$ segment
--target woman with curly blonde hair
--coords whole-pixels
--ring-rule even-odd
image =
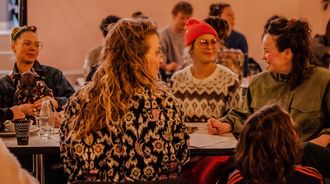
[[[167,92],[158,79],[158,68],[162,60],[162,55],[159,37],[154,22],[148,19],[124,19],[110,26],[101,55],[102,63],[90,82],[76,93],[70,100],[65,110],[66,119],[61,128],[61,155],[64,162],[65,171],[69,174],[69,182],[77,180],[108,181],[114,182],[137,181],[147,181],[178,177],[182,166],[188,159],[188,136],[183,120],[183,113],[172,95]]]

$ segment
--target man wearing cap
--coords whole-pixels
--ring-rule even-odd
[[[206,122],[211,117],[221,118],[231,108],[240,106],[240,92],[238,76],[227,68],[216,63],[218,47],[219,45],[217,32],[208,24],[203,21],[198,20],[194,18],[190,18],[186,23],[185,42],[186,47],[185,52],[186,56],[191,64],[185,68],[175,73],[171,79],[173,92],[176,97],[182,102],[187,122]]]

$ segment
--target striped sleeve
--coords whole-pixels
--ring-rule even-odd
[[[236,169],[236,170],[231,173],[228,179],[227,184],[238,184],[243,178],[239,170]]]
[[[322,176],[315,168],[307,166],[296,165],[295,167],[295,171],[299,172],[306,175],[316,178],[318,180],[320,180],[320,183],[323,184],[325,183],[323,182],[324,180]]]

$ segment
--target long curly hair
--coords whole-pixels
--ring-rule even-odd
[[[156,26],[152,20],[144,19],[121,19],[118,23],[109,25],[109,32],[106,38],[101,55],[101,64],[91,81],[79,90],[70,100],[76,102],[79,106],[77,116],[69,117],[70,126],[77,138],[91,132],[114,124],[120,120],[128,110],[129,102],[134,94],[134,91],[140,88],[146,88],[155,95],[161,88],[158,80],[154,78],[148,70],[148,64],[145,57],[149,49],[147,42],[147,37],[154,34],[158,34]]]
[[[270,21],[268,27],[265,27],[265,33],[276,36],[276,45],[279,51],[283,51],[288,48],[290,48],[293,55],[292,62],[293,62],[290,76],[289,85],[291,90],[295,89],[298,86],[306,79],[309,77],[312,68],[307,66],[308,63],[314,63],[316,58],[313,55],[309,47],[311,40],[311,30],[307,22],[300,20],[291,19],[291,20],[282,17],[278,17]]]
[[[261,183],[266,184],[275,183],[279,184],[286,183],[286,177],[293,171],[294,165],[300,161],[302,149],[302,143],[295,130],[290,115],[281,109],[279,105],[275,104],[264,107],[256,112],[247,119],[245,128],[243,130],[240,135],[238,144],[235,155],[238,168],[245,179],[251,183]]]

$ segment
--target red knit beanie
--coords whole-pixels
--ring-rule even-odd
[[[218,34],[217,33],[210,25],[203,21],[201,21],[195,18],[191,17],[192,18],[189,18],[185,25],[185,46],[187,46],[191,44],[195,39],[204,34],[212,34],[217,38],[218,38]]]

